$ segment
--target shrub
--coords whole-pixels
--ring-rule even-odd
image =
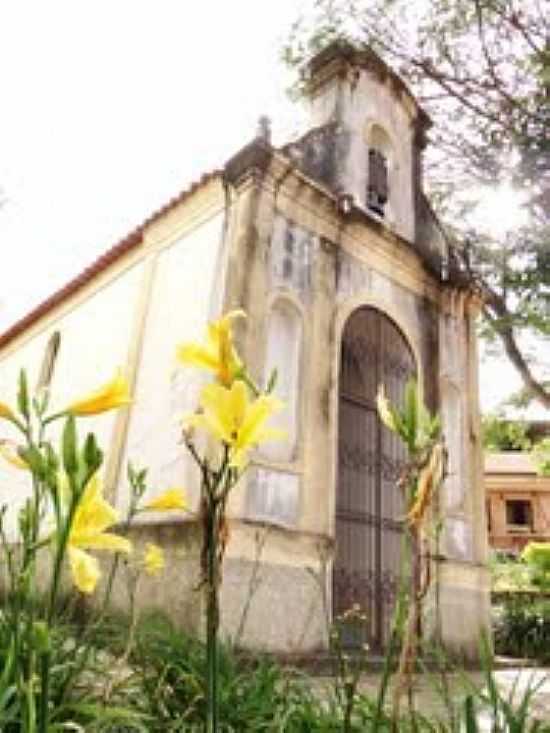
[[[495,610],[494,644],[496,653],[502,655],[516,657],[526,657],[542,662],[550,662],[550,601],[546,600],[533,601],[533,593],[524,593],[518,592],[509,594],[498,605]]]
[[[543,590],[550,589],[550,543],[538,542],[529,542],[522,552],[522,558],[527,564],[530,571],[531,582]]]
[[[531,454],[537,470],[537,474],[543,476],[550,476],[550,438],[546,437],[539,441],[534,447]]]
[[[482,422],[483,440],[483,444],[486,450],[495,452],[502,451],[528,451],[531,447],[531,441],[528,436],[528,425],[523,421],[505,419],[502,415],[497,413],[484,416]]]

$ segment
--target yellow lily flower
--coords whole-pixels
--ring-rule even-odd
[[[147,543],[143,562],[146,572],[150,575],[156,575],[164,569],[165,565],[165,560],[163,550],[158,545],[151,543]]]
[[[143,506],[143,510],[157,510],[161,511],[180,510],[186,510],[188,505],[186,500],[184,491],[180,488],[171,488],[163,492],[149,501]]]
[[[96,473],[90,480],[85,488],[74,515],[68,539],[68,553],[73,581],[79,590],[84,593],[92,593],[95,589],[100,576],[99,561],[84,550],[94,549],[130,553],[132,548],[131,543],[126,538],[104,531],[119,521],[119,514],[103,497],[101,483]]]
[[[248,389],[242,381],[235,381],[229,389],[216,384],[206,385],[201,392],[200,403],[203,412],[188,417],[185,421],[187,426],[205,429],[229,448],[230,465],[238,468],[242,466],[250,449],[268,440],[285,438],[284,431],[264,426],[266,421],[275,411],[282,408],[282,403],[271,395],[262,395],[252,401],[249,400]]]
[[[12,421],[16,419],[14,413],[11,409],[7,404],[0,401],[0,418],[8,419],[8,420]]]
[[[72,577],[76,586],[81,592],[89,594],[93,593],[99,580],[101,573],[98,560],[86,552],[76,547],[69,547],[69,559]]]
[[[111,380],[84,397],[70,404],[64,411],[76,416],[84,416],[97,414],[129,404],[131,400],[128,383],[121,370],[119,369]]]
[[[0,440],[0,455],[8,462],[15,467],[22,470],[29,470],[29,466],[25,460],[18,453],[16,444],[11,441],[5,440]]]
[[[182,364],[194,366],[213,372],[220,383],[227,387],[231,386],[238,373],[242,368],[242,363],[233,345],[233,338],[231,328],[232,320],[247,315],[241,310],[233,310],[218,320],[208,324],[206,345],[202,345],[193,342],[181,344],[177,347],[177,358]]]

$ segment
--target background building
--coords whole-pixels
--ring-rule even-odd
[[[535,464],[530,454],[526,452],[504,452],[500,453],[486,453],[485,458],[485,483],[489,543],[492,549],[520,552],[529,541],[550,541],[550,476],[538,475]]]

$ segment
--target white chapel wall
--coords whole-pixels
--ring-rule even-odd
[[[50,413],[60,410],[73,400],[96,388],[111,378],[117,366],[124,368],[127,358],[131,336],[133,316],[137,305],[143,273],[143,264],[138,264],[120,275],[115,279],[60,316],[47,321],[44,326],[15,349],[0,356],[0,398],[15,407],[18,375],[21,367],[27,371],[30,389],[35,387],[46,344],[54,331],[60,332],[61,340],[52,383],[52,397]],[[27,473],[3,464],[0,473],[0,504],[9,504],[7,525],[12,532],[18,511],[28,494],[29,480]],[[116,416],[113,412],[79,420],[81,434],[93,430],[107,455],[113,432]],[[3,420],[0,438],[20,441],[20,435]],[[51,434],[60,433],[60,423]]]
[[[127,505],[128,489],[124,476],[127,463],[130,459],[137,467],[149,468],[148,483],[153,491],[175,486],[183,486],[192,502],[199,497],[196,473],[181,441],[181,417],[196,408],[200,387],[204,382],[204,376],[199,370],[178,366],[175,357],[177,343],[189,341],[203,341],[207,322],[219,315],[222,297],[221,284],[222,253],[220,249],[222,238],[223,215],[219,214],[187,235],[181,237],[160,252],[156,264],[135,388],[135,400],[131,414],[118,491],[118,503],[123,508]]]

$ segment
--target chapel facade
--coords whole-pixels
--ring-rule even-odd
[[[287,431],[288,440],[262,446],[230,500],[230,535],[224,567],[222,605],[224,632],[243,645],[286,654],[312,652],[327,647],[327,621],[357,601],[367,611],[370,643],[384,647],[396,594],[404,511],[396,482],[406,454],[398,439],[380,423],[374,402],[381,383],[392,401],[400,402],[406,382],[413,376],[429,409],[440,412],[449,455],[449,474],[437,502],[443,530],[431,552],[435,583],[426,633],[436,633],[454,650],[475,657],[480,631],[488,626],[489,606],[486,527],[479,420],[475,323],[480,303],[464,285],[450,249],[422,191],[422,154],[430,121],[401,80],[373,53],[336,43],[312,60],[305,90],[311,111],[311,128],[302,138],[281,148],[272,146],[266,126],[220,170],[208,174],[154,215],[59,292],[0,337],[0,381],[6,391],[22,366],[36,379],[45,347],[54,332],[61,334],[52,390],[60,403],[91,386],[114,364],[124,364],[133,386],[134,402],[128,411],[100,416],[94,425],[108,454],[104,481],[121,510],[128,504],[125,463],[148,466],[150,486],[184,485],[196,509],[200,480],[181,443],[179,417],[194,408],[202,377],[191,370],[173,368],[176,343],[200,339],[208,321],[235,307],[249,314],[235,324],[238,347],[256,379],[262,383],[276,366],[279,374],[277,393],[287,405],[275,422]],[[162,584],[143,583],[140,603],[159,606],[190,630],[201,628],[201,597],[197,590],[201,531],[193,513],[184,517],[142,516],[130,532],[137,544],[154,541],[165,547],[170,559]],[[8,497],[14,509],[14,479],[1,477],[0,498]]]

